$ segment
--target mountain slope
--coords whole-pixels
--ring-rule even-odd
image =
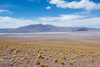
[[[38,24],[36,25],[30,25],[17,28],[13,29],[0,29],[0,33],[27,33],[40,32],[69,32],[82,31],[88,31],[99,30],[95,28],[91,28],[79,27],[59,27],[51,25],[46,24],[48,25],[46,25]]]

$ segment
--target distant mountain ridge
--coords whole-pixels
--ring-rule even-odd
[[[14,28],[8,29],[9,28],[5,29],[0,29],[0,33],[28,33],[41,32],[70,32],[83,31],[93,31],[100,30],[100,29],[95,28],[91,28],[79,27],[60,27],[47,24],[48,25],[39,24],[35,24],[37,25],[33,25],[23,26],[18,28],[12,29]]]

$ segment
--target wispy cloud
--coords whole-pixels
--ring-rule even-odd
[[[32,20],[26,19],[20,19],[9,17],[5,16],[7,17],[2,17],[1,15],[0,20],[0,28],[17,28],[18,27],[27,25],[32,24],[38,24],[38,23]]]
[[[67,15],[61,15],[57,17],[41,17],[40,19],[44,24],[44,22],[50,24],[56,25],[59,26],[72,27],[87,27],[100,28],[98,25],[100,25],[100,17],[93,16],[89,15],[78,15],[74,14],[71,14]]]
[[[49,2],[49,0],[46,1]]]
[[[0,12],[9,12],[9,10],[1,9]]]
[[[6,4],[0,4],[0,8],[3,9],[3,8],[7,8],[18,7],[16,5]]]
[[[5,12],[9,13],[10,14],[14,13],[10,11],[9,10],[1,9],[0,9],[0,13]]]
[[[48,17],[46,18],[45,16],[45,20],[43,19],[44,17],[40,20],[38,19],[34,21],[35,20],[29,19],[21,19],[9,17],[2,17],[1,15],[0,20],[0,28],[16,28],[22,26],[24,26],[32,24],[40,24],[38,23],[47,24],[51,24],[57,26],[73,27],[87,27],[100,28],[99,24],[100,26],[100,17],[94,17],[84,18],[87,16],[83,16],[79,15],[81,16],[77,15],[75,15],[73,16],[77,18],[73,18],[72,15],[65,15],[65,16],[61,15],[60,17]],[[66,19],[68,20],[64,19],[66,18],[58,20],[59,18],[65,17],[69,16],[70,16],[70,20],[69,18]]]
[[[30,0],[28,1],[34,2],[34,0]]]
[[[69,27],[87,27],[96,28],[100,28],[99,24],[100,26],[100,17],[90,17],[92,18],[79,19],[74,20],[62,21],[55,21],[57,22],[53,21],[43,21],[42,23],[55,25],[56,26]]]
[[[49,6],[47,7],[45,8],[47,9],[51,9],[51,7]]]
[[[42,0],[30,0],[28,1],[34,2],[38,2],[38,3]]]
[[[82,0],[78,2],[79,1],[74,1],[70,2],[63,0],[52,0],[48,2],[51,4],[56,4],[56,6],[62,8],[66,8],[79,9],[92,10],[96,9],[100,9],[100,3],[94,3],[93,1],[87,0]]]
[[[65,21],[74,20],[81,19],[82,17],[82,19],[86,17],[87,16],[75,15],[61,15],[58,17],[41,17],[40,20],[45,21]]]

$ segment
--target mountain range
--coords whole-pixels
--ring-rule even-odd
[[[83,31],[100,31],[100,29],[94,28],[78,27],[60,27],[47,24],[48,25],[39,24],[35,24],[37,25],[32,25],[24,26],[17,28],[12,28],[0,29],[0,33],[28,33],[41,32],[70,32]]]

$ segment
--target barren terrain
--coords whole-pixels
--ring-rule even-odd
[[[56,35],[58,36],[0,36],[0,67],[100,67],[100,36],[65,36],[65,35],[60,36]]]
[[[12,41],[21,42],[30,42],[44,44],[55,44],[60,45],[58,44],[63,45],[74,45],[85,46],[83,45],[88,46],[100,46],[100,36],[64,36],[66,35],[62,36],[64,35],[60,36],[56,35],[58,36],[0,36],[0,40]]]

